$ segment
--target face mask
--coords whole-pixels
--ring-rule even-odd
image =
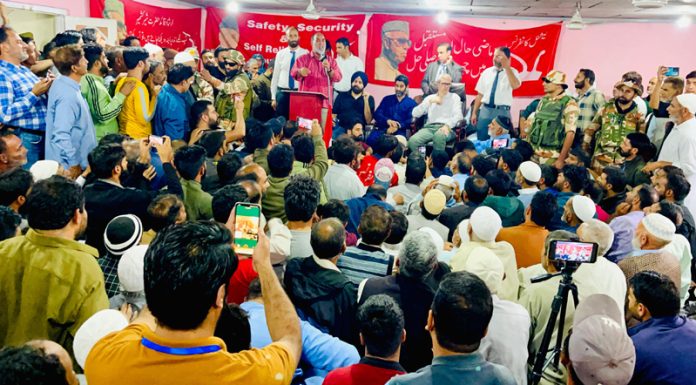
[[[236,76],[239,72],[239,69],[234,69],[236,70],[228,70],[227,73],[227,79],[231,79]]]
[[[299,41],[297,40],[289,40],[288,43],[289,47],[294,48],[295,48],[299,45]]]

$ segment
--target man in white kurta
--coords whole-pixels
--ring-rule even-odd
[[[676,125],[664,142],[657,161],[649,163],[645,166],[644,171],[651,172],[656,169],[671,165],[681,168],[692,187],[684,202],[685,206],[693,213],[696,212],[696,119],[693,114],[696,114],[696,94],[683,94],[675,97],[668,108],[671,120],[673,119]]]

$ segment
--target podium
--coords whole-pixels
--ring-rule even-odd
[[[326,97],[322,94],[317,92],[297,91],[286,91],[289,95],[289,119],[295,121],[300,117],[310,119],[317,119],[321,124],[321,114],[323,102]],[[330,142],[332,135],[332,115],[331,106],[329,106],[325,125],[323,128],[323,139],[328,149]]]

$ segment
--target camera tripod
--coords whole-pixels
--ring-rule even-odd
[[[571,292],[575,307],[579,304],[577,287],[572,280],[572,275],[578,268],[577,264],[566,263],[558,273],[544,275],[531,279],[532,283],[541,282],[560,275],[562,277],[556,294],[553,300],[550,317],[545,329],[541,344],[536,354],[530,379],[530,385],[537,385],[541,379],[544,369],[551,363],[556,368],[558,368],[563,341],[564,327],[569,292]],[[556,338],[556,344],[550,357],[547,357],[552,336],[558,321],[558,332]]]

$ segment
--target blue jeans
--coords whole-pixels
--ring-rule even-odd
[[[27,150],[27,162],[24,166],[25,169],[28,169],[36,162],[45,158],[45,143],[44,136],[38,135],[24,131],[20,130],[18,135],[21,140],[23,145]]]

